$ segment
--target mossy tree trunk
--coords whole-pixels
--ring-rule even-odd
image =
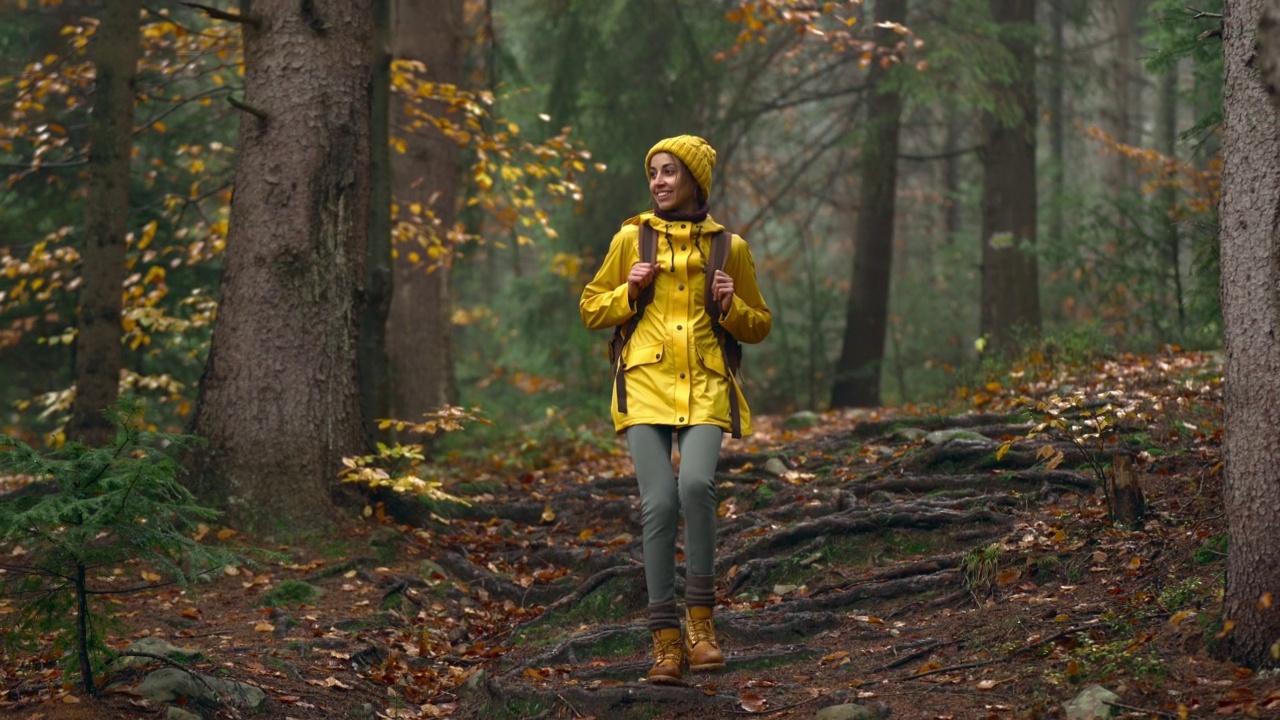
[[[1027,33],[1036,26],[1035,0],[989,0],[992,18],[1003,25],[1002,42],[1016,65],[1014,76],[1009,83],[992,89],[1004,109],[1003,113],[988,113],[985,119],[986,141],[983,148],[981,330],[992,349],[1003,354],[1017,351],[1019,340],[1039,334],[1040,312],[1037,260],[1032,250],[1037,240],[1037,214],[1035,48]]]
[[[387,348],[392,386],[391,413],[397,419],[420,420],[424,413],[458,401],[453,349],[450,244],[447,235],[456,221],[460,182],[460,153],[457,144],[430,125],[413,131],[402,111],[393,106],[392,119],[394,134],[405,140],[406,152],[391,155],[392,188],[403,220],[413,221],[407,210],[413,203],[430,210],[438,221],[433,228],[417,226],[416,238],[398,244],[398,257],[393,261],[394,287],[387,324]],[[462,0],[395,0],[391,50],[397,59],[416,60],[425,65],[428,78],[439,84],[461,84]],[[426,249],[417,242],[419,238],[428,243],[444,242],[445,257],[432,261]],[[430,103],[425,108],[434,114],[446,111],[442,103]],[[422,258],[414,263],[409,254]]]
[[[83,283],[80,294],[78,331],[75,347],[75,390],[69,436],[92,445],[105,444],[114,430],[103,411],[116,405],[123,362],[121,313],[126,251],[125,241],[129,211],[130,167],[135,102],[133,85],[141,49],[139,38],[139,17],[142,7],[141,0],[113,0],[103,5],[99,25],[90,50],[95,72],[93,110],[89,123],[89,179],[81,269]]]
[[[873,90],[867,108],[867,122],[863,138],[860,198],[850,293],[848,297],[844,338],[831,399],[831,407],[870,407],[880,405],[880,387],[888,317],[890,284],[896,209],[897,170],[902,106],[901,94],[884,86],[888,68],[880,62],[872,62],[867,83]],[[907,0],[882,0],[875,5],[875,22],[906,24]],[[877,41],[889,51],[901,37],[889,27],[879,30]]]

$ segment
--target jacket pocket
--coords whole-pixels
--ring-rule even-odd
[[[709,345],[697,344],[697,350],[698,358],[703,367],[715,374],[726,378],[728,377],[725,366],[723,354],[718,345]]]
[[[629,342],[625,349],[623,359],[623,368],[627,370],[660,361],[665,353],[664,343],[658,342],[645,345],[634,345]]]

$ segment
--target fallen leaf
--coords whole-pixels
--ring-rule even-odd
[[[232,537],[236,534],[236,530],[228,528],[220,529],[216,535],[219,540],[226,540]]]
[[[193,537],[196,542],[200,542],[207,535],[211,528],[206,524],[200,522],[197,526],[197,531]]]
[[[740,705],[745,711],[756,713],[763,712],[768,706],[768,699],[762,696],[750,693],[745,693],[740,696]]]
[[[264,621],[256,624],[254,628],[256,632],[272,632],[275,630],[275,626],[270,623]]]
[[[150,582],[159,582],[163,579],[159,574],[151,572],[146,571],[142,571],[140,574],[143,580]]]

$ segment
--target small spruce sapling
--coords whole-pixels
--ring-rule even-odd
[[[133,593],[175,583],[185,587],[193,576],[244,559],[232,551],[202,545],[186,533],[200,522],[213,519],[217,512],[199,505],[177,478],[183,470],[170,454],[193,444],[195,437],[144,431],[141,404],[124,398],[107,415],[117,428],[114,441],[97,448],[74,442],[43,454],[14,438],[0,434],[0,473],[29,475],[45,485],[38,491],[0,498],[0,568],[0,593],[16,601],[13,612],[0,617],[6,642],[28,647],[51,638],[70,679],[77,673],[86,693],[96,695],[94,679],[114,654],[105,641],[108,628],[114,626],[118,605],[102,601],[106,596]],[[143,562],[142,584],[123,583],[113,570],[130,560]]]

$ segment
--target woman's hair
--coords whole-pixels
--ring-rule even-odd
[[[695,195],[696,207],[700,208],[707,204],[707,200],[701,186],[693,175],[692,171],[688,167],[680,158],[673,153],[669,153],[675,160],[682,174],[688,181],[693,183],[695,190]]]

